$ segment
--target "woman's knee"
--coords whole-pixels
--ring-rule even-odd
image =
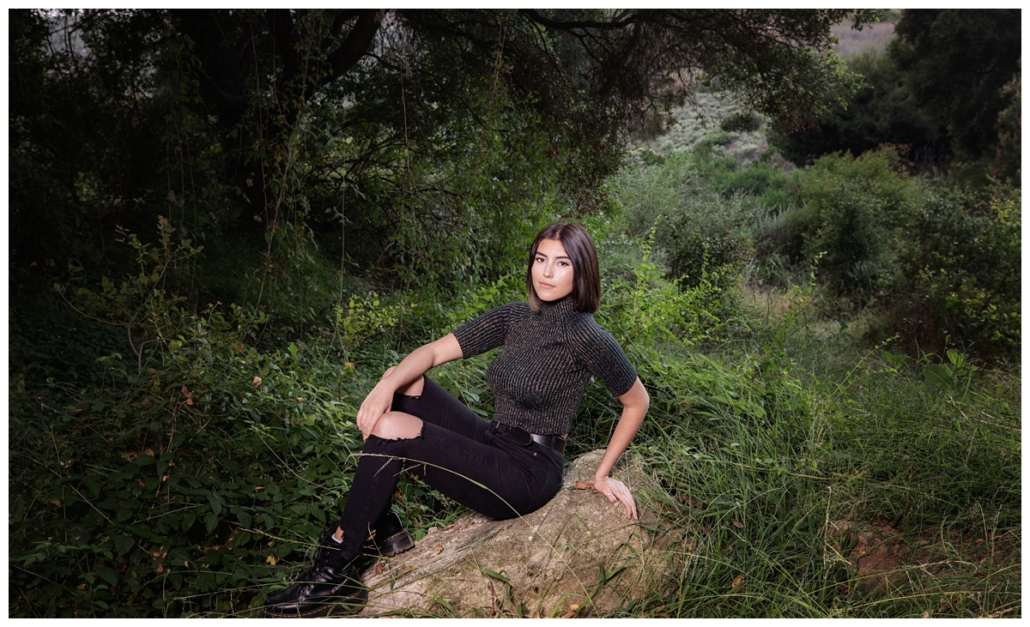
[[[412,439],[421,436],[423,425],[422,420],[410,414],[395,411],[391,411],[384,414],[377,422],[373,429],[372,434],[386,440]]]

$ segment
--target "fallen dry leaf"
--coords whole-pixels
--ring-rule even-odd
[[[437,545],[433,547],[434,554],[438,554],[442,552],[444,550],[443,549],[442,545]]]
[[[738,528],[742,528],[745,526],[744,523],[740,522],[736,520],[731,521],[734,526]]]
[[[378,575],[382,574],[385,569],[382,563],[378,562],[377,562],[375,566],[375,574]]]
[[[576,480],[575,483],[575,488],[579,490],[592,489],[594,483],[586,481],[580,481]]]
[[[743,577],[742,575],[738,575],[732,582],[731,584],[731,588],[735,588],[737,587],[742,583]]]

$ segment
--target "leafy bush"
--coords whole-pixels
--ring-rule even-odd
[[[718,314],[720,309],[720,289],[704,270],[695,284],[689,287],[666,280],[662,271],[650,258],[650,246],[645,243],[642,259],[635,268],[633,278],[628,280],[620,277],[604,281],[604,302],[602,310],[597,314],[607,329],[629,346],[652,346],[670,343],[694,346],[712,337],[722,323]]]
[[[227,317],[215,305],[196,315],[183,309],[183,298],[162,290],[174,268],[181,272],[195,251],[188,241],[173,242],[171,225],[161,222],[162,244],[152,248],[126,232],[125,239],[136,250],[140,273],[116,283],[104,278],[99,287],[80,286],[75,294],[76,306],[128,333],[131,358],[115,352],[98,358],[103,376],[80,385],[54,381],[44,389],[14,388],[11,421],[11,512],[12,616],[166,616],[244,613],[254,597],[250,587],[254,581],[272,582],[285,575],[273,566],[304,547],[339,506],[361,437],[348,419],[366,382],[355,376],[355,366],[338,358],[338,347],[299,342],[264,353],[255,348],[264,314],[235,306]],[[364,324],[344,324],[352,319],[363,323],[366,317],[359,309],[343,321],[347,338],[367,337],[372,331]]]
[[[739,194],[726,199],[709,185],[709,173],[718,168],[736,167],[733,160],[715,157],[708,150],[693,153],[676,152],[651,165],[638,165],[625,168],[609,183],[612,194],[624,209],[628,233],[632,237],[643,237],[653,229],[654,262],[667,264],[670,276],[686,288],[696,287],[703,281],[708,281],[724,289],[734,280],[738,269],[751,252],[751,237],[748,225],[755,212],[752,202]]]
[[[783,254],[794,263],[817,264],[819,278],[832,296],[852,299],[861,305],[869,301],[882,276],[891,271],[893,261],[891,244],[895,230],[904,223],[911,185],[907,176],[897,170],[897,157],[891,150],[882,150],[853,158],[849,155],[833,155],[821,158],[797,181],[802,205],[781,215],[763,236],[765,251]]]
[[[12,616],[167,616],[239,613],[247,609],[252,581],[271,581],[282,575],[271,567],[313,538],[340,501],[361,440],[353,426],[343,428],[343,413],[353,413],[354,394],[344,392],[355,371],[339,363],[314,372],[300,363],[311,360],[310,348],[294,345],[267,355],[250,348],[255,319],[238,309],[230,319],[212,311],[188,321],[139,375],[115,353],[102,359],[129,380],[129,387],[76,387],[56,383],[33,403],[21,399],[11,417],[12,462],[19,468],[11,475],[12,529]]]
[[[723,131],[734,132],[753,132],[758,130],[761,126],[761,118],[752,112],[737,112],[721,120],[720,127]]]
[[[999,358],[1018,361],[1021,343],[1021,243],[1020,194],[1018,190],[1000,188],[993,195],[973,194],[932,184],[923,184],[918,205],[907,225],[908,237],[902,241],[897,271],[885,288],[890,309],[881,326],[881,333],[898,333],[911,346],[938,353],[954,344],[986,360]]]

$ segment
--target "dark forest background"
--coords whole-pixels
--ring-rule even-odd
[[[526,248],[538,229],[556,219],[584,222],[600,246],[605,296],[597,319],[624,345],[653,399],[648,421],[632,448],[669,491],[665,497],[642,497],[691,548],[669,552],[667,588],[644,591],[620,616],[1020,616],[1021,16],[1020,10],[12,10],[8,11],[8,122],[9,608],[10,616],[248,616],[301,568],[321,525],[338,516],[361,445],[353,414],[375,379],[404,354],[494,305],[521,298]],[[407,477],[395,505],[417,538],[461,514],[461,507]],[[604,446],[618,413],[603,388],[591,386],[580,412],[569,455]],[[434,377],[485,416],[492,407],[482,358],[441,367]],[[892,555],[876,573],[855,556],[873,531]],[[513,617],[533,610],[514,605],[497,612]]]

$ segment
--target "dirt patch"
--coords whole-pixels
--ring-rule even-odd
[[[854,580],[862,591],[869,591],[876,588],[889,586],[893,578],[903,571],[901,567],[911,556],[911,550],[901,533],[891,527],[887,521],[876,521],[865,525],[852,523],[847,521],[833,521],[827,531],[828,541],[838,556],[843,556],[850,564],[855,574]]]
[[[848,521],[834,521],[829,524],[826,534],[827,556],[845,559],[850,564],[853,574],[846,585],[855,586],[863,592],[887,591],[903,583],[914,571],[935,577],[954,569],[956,565],[981,569],[1004,564],[1020,569],[1021,538],[1014,532],[1001,530],[984,536],[975,536],[955,530],[944,530],[932,527],[915,536],[907,536],[892,526],[889,521],[880,519],[867,523],[856,523]]]

